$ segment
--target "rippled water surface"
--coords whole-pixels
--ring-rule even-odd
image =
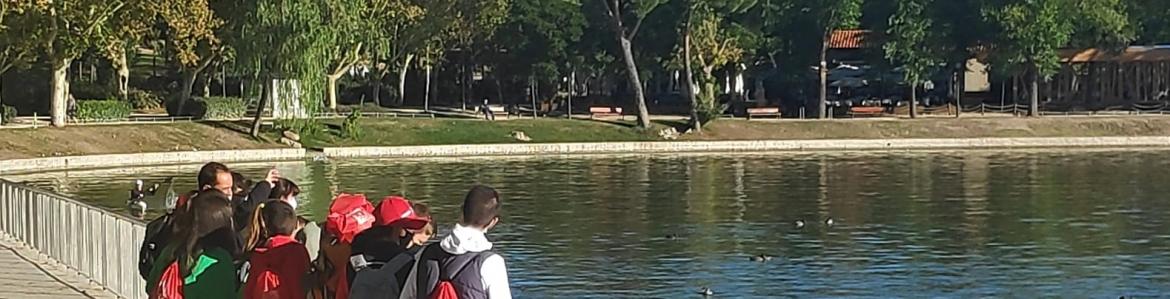
[[[433,205],[444,228],[456,220],[462,194],[474,183],[489,184],[501,190],[505,207],[502,225],[490,235],[507,258],[515,296],[529,298],[609,298],[618,297],[699,298],[696,289],[709,285],[720,298],[807,297],[1037,297],[1116,298],[1121,295],[1155,297],[1170,294],[1170,151],[1077,151],[1071,152],[959,151],[955,152],[648,156],[400,160],[354,160],[230,165],[259,178],[267,167],[275,166],[308,189],[302,199],[302,213],[320,215],[336,192],[362,192],[376,198],[395,193]],[[22,175],[9,178],[57,191],[121,211],[130,182],[137,177],[153,181],[177,175],[177,191],[191,189],[197,165],[187,165]],[[767,264],[748,260],[757,253],[777,256]],[[162,207],[161,196],[151,200],[152,209]],[[801,230],[792,224],[799,219],[809,223]]]

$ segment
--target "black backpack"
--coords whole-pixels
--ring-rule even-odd
[[[372,257],[364,255],[356,255],[351,257],[351,264],[356,270],[355,278],[351,283],[349,297],[355,299],[364,299],[385,298],[390,299],[399,297],[401,292],[399,281],[406,279],[399,277],[399,273],[412,268],[415,262],[413,254],[404,252],[385,262],[369,261]]]
[[[146,225],[145,236],[139,252],[139,259],[138,266],[140,276],[145,280],[147,280],[156,260],[171,237],[171,222],[173,218],[172,214],[168,213],[153,220]]]

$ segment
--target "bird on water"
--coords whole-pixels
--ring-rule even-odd
[[[708,287],[704,287],[700,289],[699,288],[698,294],[702,295],[705,297],[714,295],[714,292]]]

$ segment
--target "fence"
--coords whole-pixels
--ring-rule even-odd
[[[139,221],[119,215],[52,193],[0,179],[0,231],[22,242],[53,259],[67,266],[124,298],[138,299],[147,297],[144,290],[144,281],[138,276],[137,261],[139,245],[145,233],[145,226]]]
[[[1097,116],[1140,115],[1161,115],[1170,114],[1170,106],[1164,103],[1135,103],[1128,106],[1113,106],[1100,109],[1090,110],[1045,110],[1043,105],[1040,113],[1043,116]],[[1030,105],[1018,104],[1007,104],[1000,106],[987,104],[983,103],[975,106],[967,106],[962,109],[962,113],[975,114],[982,114],[989,113],[1002,114],[1025,115],[1029,113]]]

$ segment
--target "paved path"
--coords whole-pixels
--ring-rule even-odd
[[[0,283],[0,299],[17,298],[61,298],[65,299],[82,298],[116,298],[116,296],[56,262],[41,258],[38,253],[6,237],[0,237]]]

